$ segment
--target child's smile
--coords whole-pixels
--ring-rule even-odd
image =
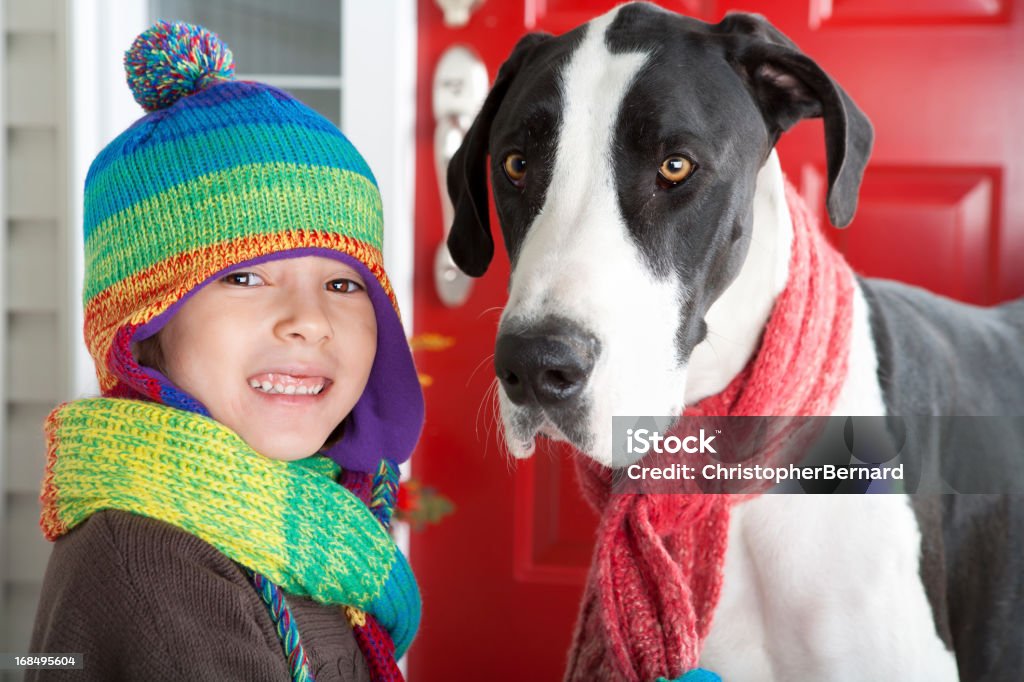
[[[322,376],[297,375],[283,370],[279,372],[269,372],[250,377],[249,384],[258,391],[270,395],[292,395],[305,396],[310,395],[314,396],[320,394],[326,387],[330,380]]]
[[[232,428],[258,452],[274,459],[298,459],[315,453],[350,412],[365,388],[376,352],[376,317],[362,278],[356,270],[336,260],[317,256],[305,256],[245,265],[196,292],[159,333],[167,378],[205,405],[213,418]]]

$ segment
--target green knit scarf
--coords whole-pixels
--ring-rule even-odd
[[[42,492],[42,528],[47,538],[54,541],[101,509],[117,509],[164,521],[200,538],[237,562],[262,574],[288,592],[309,597],[324,604],[352,607],[370,613],[392,635],[398,659],[410,645],[421,618],[420,596],[410,566],[386,530],[360,499],[336,482],[341,469],[331,460],[319,455],[292,462],[273,460],[258,454],[231,430],[210,418],[153,403],[132,400],[97,398],[66,403],[52,412],[46,422],[48,457]]]

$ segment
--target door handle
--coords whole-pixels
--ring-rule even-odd
[[[473,280],[456,266],[447,247],[447,239],[453,220],[454,210],[447,191],[447,167],[483,103],[489,85],[486,67],[477,55],[468,48],[456,45],[447,49],[439,61],[434,74],[432,95],[435,124],[434,145],[435,167],[439,186],[444,228],[444,238],[436,251],[434,264],[435,286],[440,299],[447,307],[461,306],[468,298]]]
[[[465,26],[468,22],[472,13],[483,0],[435,0],[436,4],[441,8],[444,15],[444,21],[445,25],[451,28],[455,28]]]

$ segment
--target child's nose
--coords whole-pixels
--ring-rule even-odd
[[[284,339],[302,340],[308,342],[315,343],[333,337],[333,329],[329,318],[320,303],[315,296],[291,296],[281,307],[279,319],[275,327],[276,334]]]

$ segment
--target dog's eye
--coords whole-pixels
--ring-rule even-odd
[[[506,157],[503,163],[503,168],[506,175],[512,184],[517,186],[521,186],[525,179],[527,164],[526,159],[522,154],[516,153],[509,153]]]
[[[659,184],[666,186],[674,186],[686,180],[693,172],[696,168],[695,164],[687,158],[681,155],[673,155],[666,158],[662,163],[659,169]]]

